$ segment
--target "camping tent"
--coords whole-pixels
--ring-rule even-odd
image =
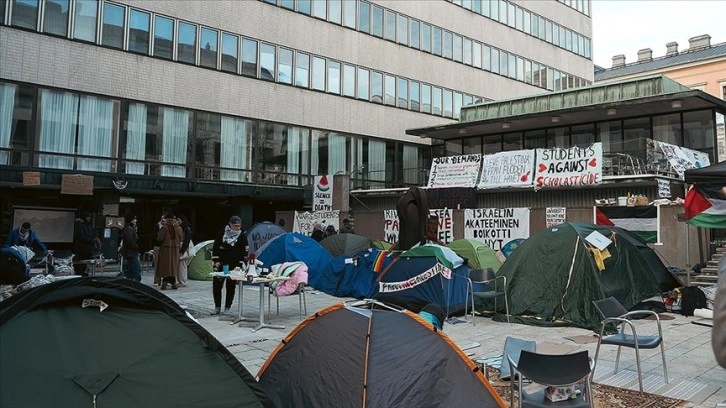
[[[440,263],[451,269],[456,268],[464,264],[464,259],[449,248],[438,244],[428,243],[428,244],[416,246],[402,253],[402,257],[426,257],[435,256]]]
[[[285,262],[298,261],[304,262],[308,268],[308,283],[315,288],[317,281],[328,263],[332,260],[332,256],[317,242],[308,236],[297,233],[285,233],[274,238],[268,241],[259,248],[257,252],[257,259],[263,262],[267,266],[278,264]]]
[[[287,233],[284,229],[276,224],[267,221],[256,224],[251,228],[245,232],[249,247],[248,252],[251,253],[256,253],[259,248],[266,242],[275,237]]]
[[[372,242],[372,246],[373,246],[380,249],[388,250],[392,248],[393,244],[384,240],[373,240]]]
[[[662,274],[668,272],[656,257],[646,260],[642,254],[650,248],[632,245],[633,237],[624,238],[629,232],[611,227],[575,222],[569,222],[539,231],[524,242],[504,263],[497,274],[507,277],[510,314],[513,321],[536,325],[566,325],[593,329],[600,326],[600,317],[591,301],[613,296],[628,309],[646,299],[678,286],[675,280],[668,281]],[[603,251],[599,251],[584,238],[595,231],[613,241]],[[653,271],[651,264],[657,261],[660,265]],[[496,315],[497,320],[507,319],[501,315]]]
[[[320,241],[320,245],[323,246],[334,258],[341,255],[348,256],[352,256],[363,250],[370,248],[372,244],[370,239],[359,235],[346,233],[344,234],[338,234],[327,237]]]
[[[291,332],[272,353],[258,373],[260,384],[269,394],[278,407],[366,407],[373,408],[406,407],[432,408],[437,407],[505,407],[504,403],[478,368],[446,335],[418,316],[406,310],[395,309],[376,302],[361,302],[333,305],[312,315]]]
[[[489,267],[496,271],[500,268],[501,263],[494,250],[482,242],[474,239],[457,239],[446,245],[460,256],[467,259],[469,266],[476,269],[481,269]]]
[[[208,240],[194,245],[192,252],[192,257],[188,265],[188,278],[192,280],[212,280],[211,272],[213,268],[212,255],[212,248],[215,240]]]
[[[109,277],[67,279],[41,286],[0,302],[0,374],[1,380],[0,407],[57,406],[85,406],[114,407],[145,406],[209,406],[212,400],[215,407],[274,407],[245,367],[217,340],[174,302],[153,288],[127,279]]]
[[[372,247],[355,254],[355,262],[350,262],[351,258],[344,256],[335,257],[326,267],[317,282],[315,288],[329,295],[341,297],[351,297],[360,299],[373,297],[378,292],[377,274],[394,258],[387,252]]]
[[[685,182],[694,184],[694,186],[688,193],[685,200],[685,214],[688,223],[697,227],[712,228],[726,228],[726,195],[723,190],[726,186],[726,161],[718,163],[704,168],[688,170],[685,173]]]

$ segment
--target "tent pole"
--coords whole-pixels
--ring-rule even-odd
[[[690,250],[689,237],[689,232],[688,223],[684,222],[685,230],[685,237],[686,259],[686,269],[687,283],[686,287],[691,285]]]

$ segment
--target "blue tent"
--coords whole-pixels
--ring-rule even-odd
[[[267,221],[256,224],[251,228],[245,232],[249,247],[249,253],[256,253],[266,242],[275,237],[287,233],[284,229],[276,224]]]
[[[308,268],[308,284],[316,288],[316,283],[326,267],[333,258],[318,242],[307,236],[297,233],[285,233],[274,238],[268,241],[259,248],[256,253],[257,259],[263,262],[266,267],[284,262],[297,261],[304,262]]]
[[[374,268],[377,259],[382,252],[380,249],[372,248],[361,251],[354,256],[357,260],[357,264],[345,263],[352,257],[340,256],[333,259],[327,266],[317,282],[315,288],[329,295],[341,297],[351,297],[361,299],[373,297],[378,291],[378,282],[377,284],[378,273],[374,272]],[[389,263],[392,258],[383,258],[378,268],[383,268]]]
[[[468,273],[470,269],[466,264],[452,270],[440,263],[435,256],[423,257],[409,257],[401,256],[389,269],[379,277],[379,292],[375,298],[386,302],[396,304],[416,312],[429,303],[437,304],[450,316],[463,313],[466,302]]]

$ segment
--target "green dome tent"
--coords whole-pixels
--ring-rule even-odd
[[[657,256],[646,259],[642,253],[653,250],[647,247],[636,247],[626,235],[631,233],[625,230],[584,223],[570,222],[545,229],[533,235],[509,256],[496,274],[507,277],[510,313],[512,321],[535,325],[561,325],[594,329],[600,326],[600,317],[592,302],[612,296],[629,309],[644,300],[679,286]],[[595,230],[612,241],[601,253],[584,238]],[[600,269],[596,261],[598,253],[602,256],[604,269]],[[506,321],[505,316],[497,314],[495,320]]]
[[[480,241],[473,239],[457,239],[446,245],[460,256],[467,259],[470,267],[477,269],[481,269],[489,267],[493,268],[494,271],[498,271],[502,263],[497,256],[494,250]]]
[[[192,250],[193,255],[188,267],[188,278],[192,280],[212,280],[211,272],[213,268],[212,255],[212,249],[214,242],[213,240],[208,240],[195,245]]]

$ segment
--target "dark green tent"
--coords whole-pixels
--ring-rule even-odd
[[[646,299],[678,286],[677,282],[662,275],[669,272],[656,256],[645,258],[642,253],[653,250],[645,246],[633,246],[634,237],[624,237],[630,233],[625,230],[584,223],[570,222],[545,229],[533,235],[508,257],[497,274],[507,276],[509,304],[512,321],[536,325],[565,325],[593,329],[599,327],[601,319],[591,301],[613,296],[629,309]],[[603,271],[596,264],[597,251],[584,239],[595,230],[612,241],[603,254]],[[496,319],[506,321],[506,316],[497,314]]]
[[[274,406],[252,376],[230,352],[174,302],[156,290],[130,280],[118,278],[79,278],[59,281],[33,289],[0,302],[0,407],[102,407],[270,407]]]

